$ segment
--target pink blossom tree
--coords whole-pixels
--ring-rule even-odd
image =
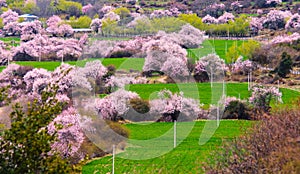
[[[205,82],[209,80],[208,73],[206,69],[206,63],[202,61],[198,60],[200,61],[196,61],[194,70],[193,75],[196,81],[199,82]]]
[[[11,53],[10,51],[6,49],[6,46],[4,42],[2,41],[0,41],[0,66],[4,66],[8,64],[8,62],[12,60]]]
[[[217,24],[218,23],[218,19],[215,19],[217,18],[210,16],[208,13],[206,16],[202,18],[202,22],[208,24]]]
[[[204,10],[205,14],[209,14],[209,15],[214,17],[217,18],[222,15],[225,10],[226,6],[222,3],[219,4],[215,3],[214,4],[207,6]]]
[[[240,56],[237,60],[232,66],[232,71],[235,73],[239,72],[246,75],[246,74],[250,73],[250,72],[255,70],[257,67],[252,61],[248,60],[243,61],[243,57]]]
[[[13,54],[12,55],[14,60],[37,60],[38,58],[41,60],[77,60],[77,58],[81,56],[83,48],[78,39],[68,39],[58,38],[54,37],[50,38],[47,36],[38,34],[31,40],[27,42],[22,42],[19,46],[12,49]]]
[[[205,67],[205,71],[208,73],[209,77],[209,78],[213,77],[213,80],[222,80],[223,76],[224,78],[225,73],[228,69],[228,68],[225,63],[226,62],[217,55],[215,54],[208,54],[208,55],[201,58],[196,63],[196,67],[199,63],[199,72],[204,72],[203,66]]]
[[[55,34],[56,36],[65,37],[72,36],[74,32],[72,27],[70,26],[72,25],[66,24],[61,24],[57,29]]]
[[[227,22],[231,20],[234,21],[234,17],[235,18],[233,14],[231,13],[225,12],[223,15],[218,18],[218,23],[222,24],[225,23],[229,23]]]
[[[3,27],[4,31],[4,34],[9,35],[18,35],[20,30],[19,26],[16,25],[18,25],[17,20],[18,22],[18,15],[19,17],[18,13],[15,12],[9,9],[9,10],[1,14],[1,16],[0,16],[3,20],[4,28]],[[15,27],[15,28],[13,27],[14,25]]]
[[[43,32],[42,23],[40,21],[36,20],[35,21],[26,23],[23,27],[22,25],[21,34],[21,40],[24,41],[28,41],[34,38],[36,36],[34,35],[41,34]]]
[[[295,13],[287,22],[285,26],[285,29],[289,31],[300,31],[300,15],[297,13]]]
[[[230,4],[231,8],[233,11],[237,11],[238,9],[243,8],[243,6],[239,1],[235,1]]]
[[[18,24],[18,22],[9,22],[11,23],[7,23],[3,28],[4,32],[4,34],[8,35],[19,36],[21,32],[21,28]]]
[[[90,3],[82,7],[82,13],[87,14],[93,7]]]
[[[267,6],[274,7],[282,3],[282,0],[266,0],[265,3]]]
[[[48,125],[47,130],[48,128],[48,133],[51,134],[57,133],[58,139],[58,140],[51,145],[52,150],[56,152],[59,152],[62,157],[66,158],[74,156],[78,151],[85,138],[84,134],[81,129],[79,123],[80,116],[73,107],[69,107],[68,109],[64,111],[60,114]]]
[[[40,94],[40,92],[44,89],[42,88],[46,88],[49,83],[48,79],[49,80],[51,76],[51,73],[44,69],[38,69],[36,68],[31,71],[27,72],[25,76],[24,77],[24,83],[25,81],[27,91],[30,92],[32,91],[33,92]]]
[[[199,101],[192,99],[183,97],[183,93],[174,93],[174,95],[171,91],[167,90],[161,90],[158,94],[159,99],[157,99],[150,101],[150,114],[155,118],[156,115],[162,115],[162,117],[158,120],[161,121],[165,121],[167,122],[185,120],[191,120],[189,121],[196,119],[197,116],[200,111],[200,106]]]
[[[55,34],[55,32],[59,25],[62,21],[60,17],[55,15],[51,16],[46,22],[47,26],[47,29],[46,29],[49,33],[54,34]]]
[[[169,41],[165,39],[162,39],[158,40],[152,40],[145,44],[143,48],[147,54],[143,68],[143,71],[149,73],[144,73],[151,76],[152,72],[162,72],[172,77],[173,78],[180,78],[183,76],[188,75],[188,70],[186,65],[187,61],[187,54],[186,50],[182,48],[177,44],[173,42],[167,42]],[[176,64],[176,62],[181,65],[185,65],[186,66],[181,66],[182,70],[179,72],[183,72],[182,76],[178,77],[177,74],[172,74],[177,72],[169,71],[165,71],[163,72],[163,70],[170,70],[174,69],[168,66],[173,65],[168,62],[168,61],[172,61],[174,64],[175,62],[174,67]],[[173,60],[170,59],[175,59]],[[179,68],[181,67],[176,67]]]
[[[18,13],[15,12],[10,9],[6,11],[7,12],[2,13],[0,17],[3,19],[3,24],[5,25],[12,22],[17,22],[18,20],[18,15],[19,17]]]
[[[117,14],[111,11],[107,13],[106,13],[102,19],[103,20],[118,21],[120,21],[120,16]]]
[[[129,111],[130,107],[129,102],[129,100],[135,98],[139,98],[138,94],[137,94],[133,92],[127,91],[123,89],[120,89],[114,92],[102,99],[96,99],[96,103],[95,106],[97,111],[100,118],[109,120],[116,121]]]
[[[278,36],[272,39],[268,44],[274,44],[287,43],[291,44],[294,41],[296,41],[300,39],[300,34],[296,32],[290,35],[284,35]]]
[[[26,73],[32,69],[33,68],[27,67],[23,67],[19,65],[15,64],[9,64],[0,74],[0,87],[9,87],[7,92],[8,96],[9,99],[14,100],[19,98],[23,98],[21,96],[25,94],[26,94],[26,88],[23,78]]]
[[[93,19],[90,25],[90,27],[93,31],[97,33],[101,32],[102,24],[102,20],[98,18],[94,18],[96,19]]]
[[[105,14],[109,13],[109,12],[114,10],[115,8],[113,6],[105,5],[99,10],[100,13]]]
[[[280,102],[282,102],[282,98],[281,100],[282,94],[277,87],[273,87],[255,86],[253,86],[252,89],[252,93],[250,99],[249,97],[249,102],[255,106],[253,107],[255,107],[262,110],[266,112],[269,111],[270,107],[270,102],[272,98],[274,98],[278,100]]]
[[[263,29],[262,20],[260,18],[252,17],[251,18],[250,25],[250,29],[253,34],[256,35],[257,35],[259,31]]]
[[[0,0],[0,7],[5,6],[7,6],[6,1],[7,0]]]
[[[266,29],[267,28],[275,30],[282,28],[284,28],[285,24],[285,17],[281,11],[277,10],[271,10],[267,15],[266,19],[263,21],[263,25]]]
[[[71,26],[67,24],[63,24],[61,18],[58,16],[55,15],[51,17],[47,20],[47,28],[46,30],[54,36],[64,37],[71,36],[74,32]]]

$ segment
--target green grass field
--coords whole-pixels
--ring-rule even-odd
[[[181,83],[183,84],[177,83],[179,84],[138,84],[130,85],[126,87],[128,90],[133,91],[139,94],[141,98],[148,100],[157,97],[157,92],[163,89],[168,89],[173,92],[182,91],[186,97],[197,99],[200,99],[200,103],[204,103],[207,107],[210,104],[216,104],[217,100],[214,98],[220,97],[223,91],[223,85],[220,83],[215,83],[212,89],[209,83]],[[250,93],[247,88],[247,83],[226,83],[226,88],[225,88],[227,96],[232,96],[239,97],[242,99],[248,99]],[[294,100],[295,98],[300,97],[300,93],[291,89],[281,88],[283,104],[288,104]],[[274,105],[277,103],[271,103]]]
[[[91,59],[80,61],[70,61],[64,62],[72,65],[76,65],[80,66],[84,65],[86,61],[100,60],[104,66],[113,65],[118,69],[121,70],[142,70],[143,65],[144,63],[144,59],[140,58],[101,58],[97,59]],[[30,61],[22,61],[18,62],[14,62],[20,65],[27,66],[31,66],[35,68],[42,68],[46,69],[50,71],[53,71],[56,67],[60,66],[61,62],[47,61],[42,62]]]
[[[0,38],[0,41],[2,41],[6,44],[10,46],[15,46],[13,47],[18,46],[20,45],[20,38],[16,37],[2,37],[4,38]]]
[[[202,45],[202,48],[192,49],[188,49],[188,57],[192,58],[196,60],[197,60],[202,57],[212,53],[216,53],[218,55],[223,59],[225,59],[226,54],[228,50],[233,44],[237,44],[237,46],[243,45],[242,44],[243,42],[247,42],[248,41],[238,40],[216,40],[208,39],[210,40],[205,40]]]
[[[233,45],[234,44],[240,45],[244,42],[240,40],[239,41],[231,40],[205,40],[203,43],[203,48],[193,49],[188,49],[188,57],[198,60],[200,56],[200,58],[215,51],[221,58],[225,58],[226,52],[226,43],[227,45],[227,49]],[[92,58],[87,60],[87,61],[96,60],[101,60],[103,64],[103,65],[107,66],[108,65],[114,65],[117,69],[122,70],[137,70],[141,71],[145,60],[141,58],[98,58],[94,59]],[[40,62],[32,61],[23,61],[15,63],[26,66],[31,66],[37,68],[43,68],[52,71],[61,64],[59,63],[61,62],[47,61]],[[69,61],[65,62],[68,63],[72,65],[80,65],[84,64],[81,62],[86,62],[86,60],[82,61]],[[2,38],[1,39],[9,40],[12,38]],[[0,72],[2,71],[3,67],[0,67]]]
[[[247,121],[228,120],[224,121],[221,121],[219,126],[207,143],[203,145],[199,146],[199,138],[202,132],[203,128],[209,124],[215,124],[215,122],[209,121],[187,122],[177,123],[177,133],[185,132],[186,127],[192,128],[186,139],[182,139],[180,144],[178,143],[175,149],[171,148],[169,152],[163,155],[151,159],[141,160],[131,160],[123,157],[127,154],[134,155],[135,152],[143,158],[151,152],[160,152],[162,148],[173,145],[173,135],[167,136],[163,135],[163,133],[168,131],[173,132],[173,123],[154,123],[146,125],[128,124],[125,126],[131,131],[129,143],[133,143],[136,140],[144,140],[144,146],[132,147],[126,148],[125,152],[116,155],[115,162],[115,174],[128,173],[132,174],[149,173],[201,173],[202,162],[206,161],[211,155],[212,151],[217,149],[223,141],[229,140],[241,134],[245,128],[247,128],[256,122]],[[112,168],[112,156],[106,156],[106,157],[92,161],[84,166],[82,172],[84,174],[91,174],[95,173],[100,174],[111,172]],[[151,138],[161,138],[157,144],[153,143],[148,143],[154,140]]]

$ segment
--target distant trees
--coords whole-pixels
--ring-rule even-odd
[[[218,36],[245,36],[249,35],[249,29],[250,23],[247,16],[242,15],[234,20],[229,20],[228,23],[220,24],[213,24],[219,20],[212,18],[208,17],[208,16],[204,18],[206,20],[203,20],[194,14],[181,14],[178,18],[182,20],[189,23],[200,30],[205,31],[207,35]]]

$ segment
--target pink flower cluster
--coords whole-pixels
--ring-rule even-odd
[[[252,71],[256,69],[256,65],[255,67],[254,64],[252,61],[248,60],[243,61],[243,57],[239,57],[236,62],[232,65],[233,69],[233,72],[244,72],[242,73],[247,74]]]
[[[286,17],[288,17],[290,15],[290,11],[289,13],[280,11],[281,10],[271,10],[267,15],[266,19],[263,22],[263,26],[266,28],[272,29],[277,30],[275,29],[283,28],[285,25],[285,21],[284,21]]]
[[[222,3],[219,4],[215,3],[213,4],[208,6],[206,9],[212,9],[216,10],[220,9],[224,9],[227,7]]]
[[[230,20],[234,21],[234,17],[235,18],[233,14],[231,13],[226,12],[218,18],[218,22],[219,24],[226,23]]]
[[[202,18],[202,22],[208,24],[217,24],[218,23],[218,19],[215,19],[217,18],[210,16],[208,13],[206,16]]]
[[[154,10],[150,15],[151,20],[153,18],[169,17],[176,17],[180,14],[182,13],[176,8],[172,8],[168,10]]]
[[[99,12],[104,14],[109,13],[109,12],[114,10],[115,8],[111,6],[107,5],[104,5],[99,11]]]
[[[235,97],[229,97],[231,96],[225,98],[224,107],[227,108],[225,107],[229,106],[230,102],[240,100]]]
[[[120,21],[120,16],[117,14],[111,11],[107,13],[106,13],[102,19],[102,22],[104,20],[119,21]]]
[[[159,99],[155,99],[151,101],[150,102],[151,109],[150,110],[150,114],[155,116],[156,115],[174,114],[174,113],[178,112],[182,113],[186,117],[191,120],[196,119],[197,116],[201,109],[199,108],[200,106],[199,101],[192,99],[183,97],[183,93],[174,93],[174,95],[171,91],[167,90],[161,90],[158,94]]]
[[[287,22],[285,26],[285,29],[289,31],[291,30],[300,31],[300,15],[297,13],[293,15]]]
[[[201,31],[194,27],[188,24],[183,26],[182,26],[181,30],[177,33],[169,33],[169,34],[163,31],[159,31],[155,37],[161,39],[178,44],[182,47],[185,48],[197,48],[201,45],[204,40],[204,36],[205,32]]]
[[[231,13],[226,12],[217,19],[216,18],[211,16],[208,14],[204,17],[203,17],[202,21],[203,23],[212,24],[221,24],[226,23],[230,20],[234,21],[234,17],[235,18],[233,14]]]
[[[21,40],[23,41],[27,41],[31,40],[36,36],[34,35],[45,33],[43,32],[42,23],[40,21],[36,20],[35,21],[26,23],[26,24],[22,26],[21,31]]]
[[[65,39],[53,37],[51,38],[47,37],[49,36],[37,34],[33,39],[27,42],[22,42],[19,46],[12,49],[12,53],[13,57],[20,53],[29,55],[30,56],[34,58],[36,58],[40,57],[45,60],[56,60],[59,58],[70,56],[77,58],[81,56],[82,52],[82,45],[80,45],[78,40],[76,39]]]
[[[274,3],[277,4],[281,4],[282,2],[282,0],[266,0],[266,4],[270,4]]]
[[[296,32],[296,33],[291,34],[293,35],[286,35],[278,36],[272,39],[269,43],[270,44],[276,44],[285,43],[289,43],[289,44],[300,39],[300,34]]]
[[[231,5],[232,9],[236,9],[244,7],[243,6],[239,1],[235,1],[231,3]]]
[[[10,60],[12,59],[10,51],[6,49],[6,46],[4,42],[2,41],[0,41],[0,66],[3,66],[8,64],[8,61],[12,61]]]
[[[208,14],[212,16],[217,18],[218,17],[225,11],[226,6],[222,3],[219,4],[215,3],[214,4],[207,6],[204,10],[205,14]]]
[[[187,60],[187,51],[177,44],[173,42],[170,42],[164,39],[160,39],[158,40],[151,40],[147,43],[145,44],[143,48],[146,52],[147,56],[143,67],[143,71],[147,72],[148,71],[159,71],[163,72],[169,76],[174,78],[178,78],[183,77],[188,75],[188,72],[186,64]],[[181,68],[182,70],[178,72],[179,71],[173,71],[174,68],[176,69]],[[167,62],[172,60],[172,63]],[[168,66],[175,66],[173,68]],[[180,66],[175,65],[177,64],[181,65]],[[168,71],[168,70],[172,70],[172,71]]]
[[[127,91],[123,89],[120,89],[114,92],[102,99],[96,99],[95,104],[95,108],[100,118],[105,119],[116,121],[116,117],[119,116],[121,116],[127,113],[130,107],[129,104],[129,100],[135,98],[139,98],[138,94],[137,94],[133,92]]]
[[[249,97],[249,102],[255,106],[255,107],[268,111],[270,104],[270,102],[272,98],[276,98],[278,101],[282,102],[282,98],[281,100],[282,94],[277,87],[273,87],[255,86],[253,86],[252,89],[252,93],[250,99]]]
[[[208,72],[206,70],[207,62],[204,62],[200,60],[202,59],[198,60],[195,64],[194,74],[197,75],[199,75],[203,73],[204,72]]]
[[[214,78],[214,79],[220,77],[220,78],[224,77],[225,72],[228,71],[228,67],[226,66],[225,61],[218,56],[219,55],[213,54],[208,54],[208,55],[201,58],[196,63],[196,65],[197,69],[195,69],[195,73],[199,73],[205,71],[210,75],[213,74]]]
[[[19,17],[18,13],[15,12],[10,9],[6,11],[7,12],[2,13],[0,17],[3,19],[3,24],[5,25],[12,22],[17,22],[18,20],[18,15]]]
[[[262,20],[261,18],[253,17],[251,17],[250,26],[250,30],[255,33],[257,34],[259,31],[263,29]]]
[[[90,11],[93,7],[90,3],[82,7],[82,13],[87,14],[89,10]]]
[[[71,26],[67,24],[62,24],[62,21],[60,17],[55,15],[54,15],[47,20],[47,24],[48,28],[45,30],[50,33],[54,36],[64,37],[72,35],[74,32]]]
[[[133,28],[139,24],[139,22],[149,24],[150,26],[150,19],[145,15],[138,15],[140,16],[136,16],[131,22],[126,25],[127,27],[131,27]]]
[[[0,0],[0,7],[8,5],[6,3],[6,0]]]
[[[94,18],[96,19],[93,19],[90,25],[90,27],[94,32],[99,33],[101,30],[102,24],[102,20],[98,18]]]
[[[54,134],[52,133],[57,132],[58,139],[55,143],[51,145],[52,150],[59,152],[62,157],[66,158],[75,155],[79,149],[85,138],[83,131],[81,129],[79,122],[80,116],[77,112],[73,107],[70,107],[66,110],[65,110],[54,119],[48,126],[48,133],[50,134]],[[62,127],[63,128],[58,128],[58,125]]]

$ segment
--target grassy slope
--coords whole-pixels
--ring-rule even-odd
[[[212,91],[209,83],[200,83],[196,84],[192,83],[188,83],[184,84],[138,84],[127,86],[128,90],[136,92],[144,99],[150,99],[156,96],[157,92],[163,89],[168,89],[174,92],[182,91],[186,97],[194,98],[196,99],[200,98],[200,102],[206,105],[210,105],[212,98]],[[247,83],[226,83],[226,92],[227,96],[234,96],[238,98],[240,94],[240,99],[247,99],[250,94],[247,89]],[[296,97],[300,97],[300,93],[293,90],[283,88],[279,90],[283,93],[283,97],[282,97],[284,104],[288,104],[296,98]],[[213,89],[213,93],[218,95],[219,97],[222,92],[222,84],[216,84]]]
[[[231,139],[242,133],[241,128],[246,128],[255,122],[245,121],[235,121],[231,120],[229,121],[221,121],[220,126],[207,143],[201,146],[198,143],[200,135],[204,126],[208,122],[204,121],[196,122],[192,130],[187,138],[183,140],[183,142],[167,154],[152,159],[144,160],[130,160],[119,158],[115,158],[115,173],[199,173],[201,170],[201,162],[205,161],[210,155],[210,153],[218,147],[224,139]],[[147,126],[143,125],[130,124],[126,125],[131,131],[130,139],[149,139],[160,136],[164,132],[172,128],[172,123],[154,123]],[[108,156],[101,159],[95,160],[89,163],[83,167],[82,173],[86,174],[95,173],[104,173],[111,172],[112,164],[111,156]],[[150,145],[148,147],[147,152],[150,151],[155,150],[155,146]],[[194,124],[190,122],[185,123],[178,123],[178,127],[182,124]],[[172,141],[172,139],[168,139],[167,141]],[[128,150],[131,151],[130,147]]]

